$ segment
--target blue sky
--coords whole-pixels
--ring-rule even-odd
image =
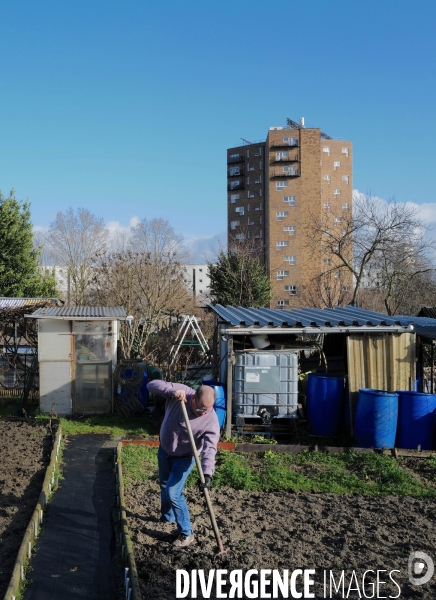
[[[188,239],[203,238],[202,245],[226,230],[226,148],[239,144],[241,137],[254,141],[265,139],[268,127],[304,116],[307,127],[314,126],[335,137],[352,140],[354,147],[354,188],[378,196],[416,203],[425,207],[427,218],[436,220],[434,173],[436,128],[435,103],[436,2],[392,0],[261,0],[200,2],[196,0],[157,2],[76,0],[72,2],[1,2],[0,103],[0,190],[5,194],[14,186],[18,199],[30,198],[34,225],[45,229],[59,210],[84,206],[111,223],[111,227],[127,227],[134,217],[164,217]]]

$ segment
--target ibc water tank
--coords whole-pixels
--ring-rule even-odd
[[[334,436],[339,434],[342,422],[344,391],[344,377],[331,376],[320,374],[309,374],[307,384],[307,389],[308,419],[312,435],[327,436]]]
[[[398,393],[364,388],[359,390],[355,416],[354,433],[358,447],[391,448],[395,447],[395,441],[398,417]]]
[[[397,435],[397,447],[407,449],[416,449],[419,444],[422,450],[428,450],[433,448],[433,439],[435,424],[436,398],[436,394],[423,393],[412,391],[398,391],[399,397],[399,411]]]

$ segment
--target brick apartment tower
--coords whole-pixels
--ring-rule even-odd
[[[246,238],[258,240],[264,251],[264,260],[273,288],[272,308],[297,308],[307,304],[304,290],[309,290],[315,277],[331,268],[328,256],[310,240],[308,224],[317,220],[330,221],[340,228],[341,215],[352,210],[352,145],[350,141],[335,140],[322,133],[319,128],[305,128],[303,118],[299,124],[288,119],[288,127],[270,127],[266,142],[249,143],[227,150],[228,209],[228,239],[242,241]],[[351,284],[350,275],[342,273],[341,286],[346,290]]]

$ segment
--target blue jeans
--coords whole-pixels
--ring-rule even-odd
[[[158,454],[158,458],[159,480],[161,492],[161,520],[168,522],[177,522],[177,530],[187,536],[192,534],[192,527],[187,504],[183,494],[183,490],[187,479],[194,465],[194,457],[170,457],[159,445]]]

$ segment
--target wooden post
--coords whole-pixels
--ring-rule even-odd
[[[231,437],[231,430],[232,418],[233,406],[232,408],[233,400],[232,393],[233,379],[232,375],[233,365],[233,338],[230,334],[228,337],[227,354],[227,390],[226,423],[226,435],[229,440]]]

